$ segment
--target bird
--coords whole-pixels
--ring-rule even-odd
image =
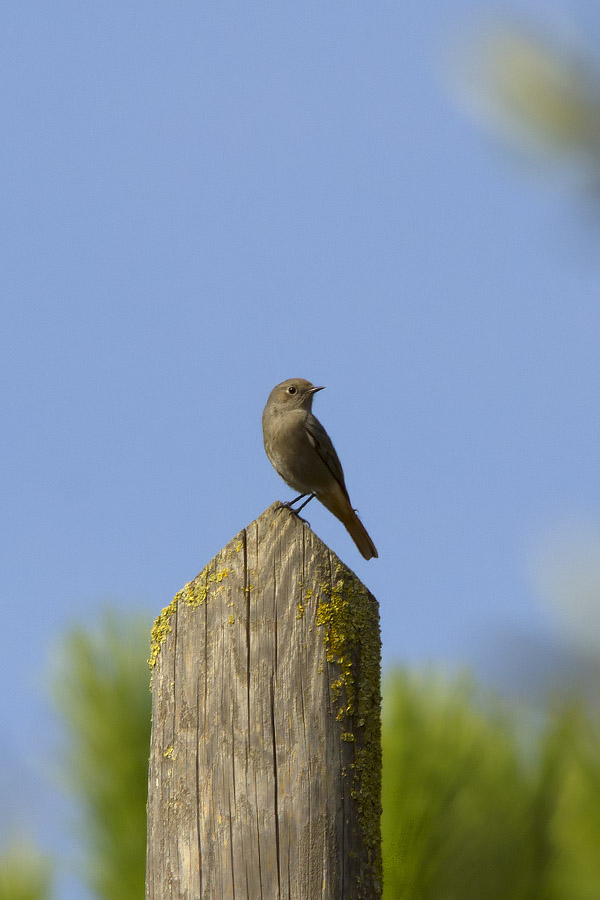
[[[363,557],[367,560],[378,556],[377,549],[351,504],[341,463],[331,440],[325,429],[312,412],[313,395],[325,388],[302,378],[290,378],[276,385],[270,393],[262,415],[263,439],[267,457],[281,478],[300,495],[284,505],[297,514],[314,496],[343,523]],[[309,497],[295,511],[292,505],[305,497]]]

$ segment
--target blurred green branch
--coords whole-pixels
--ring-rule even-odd
[[[594,900],[600,896],[600,857],[597,838],[600,833],[600,730],[594,716],[576,699],[564,700],[558,708],[548,712],[546,728],[533,736],[522,711],[519,715],[492,698],[483,696],[468,679],[450,681],[398,671],[388,677],[384,694],[383,839],[385,900],[426,900],[443,897],[447,900],[531,900]],[[523,747],[524,736],[533,741],[533,747]]]
[[[78,830],[84,851],[84,877],[95,895],[104,900],[129,900],[144,896],[147,771],[150,731],[151,702],[147,661],[149,633],[149,623],[141,618],[131,620],[108,613],[101,628],[94,632],[77,629],[68,634],[53,680],[53,690],[66,726],[66,745],[61,767],[66,785],[77,798],[82,813]]]
[[[0,855],[0,900],[48,900],[51,896],[52,864],[48,858],[42,855],[28,842],[21,840],[14,840]]]

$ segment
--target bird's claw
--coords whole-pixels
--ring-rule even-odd
[[[291,505],[291,502],[284,503],[282,502],[276,507],[276,511],[280,511],[283,509],[287,509],[301,522],[308,525],[310,528],[310,522],[302,517]]]

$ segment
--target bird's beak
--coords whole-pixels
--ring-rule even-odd
[[[311,394],[313,394],[324,389],[326,387],[324,386],[319,386],[315,387],[312,387],[309,392]]]

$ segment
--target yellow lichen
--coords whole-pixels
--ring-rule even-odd
[[[172,631],[172,627],[170,623],[171,618],[175,612],[182,592],[178,592],[167,607],[165,607],[155,621],[151,633],[151,646],[150,657],[148,661],[151,668],[155,666],[162,642],[166,639],[167,635]]]
[[[163,755],[165,758],[169,758],[169,759],[173,758],[174,753],[174,749],[173,745],[171,745],[164,751]]]
[[[191,607],[196,607],[202,604],[206,599],[211,585],[220,583],[229,575],[228,568],[210,574],[205,568],[192,582],[188,582],[175,596],[169,605],[165,607],[155,621],[151,634],[151,650],[148,662],[151,668],[155,666],[161,646],[168,634],[172,631],[171,620],[177,609],[179,603],[182,602]]]
[[[195,608],[205,602],[210,588],[213,584],[220,584],[229,574],[228,569],[224,569],[213,573],[207,573],[205,569],[197,578],[185,585],[182,592],[182,599],[190,607]]]
[[[360,827],[372,877],[371,888],[367,888],[364,881],[359,887],[358,897],[372,897],[372,886],[379,892],[382,881],[380,818],[381,812],[381,736],[380,713],[380,641],[378,615],[374,600],[367,590],[345,566],[338,562],[330,578],[323,579],[319,587],[316,623],[323,628],[326,660],[334,667],[335,676],[330,684],[331,698],[336,707],[336,719],[345,726],[340,736],[342,741],[354,744],[354,761],[349,767],[351,771],[350,795],[358,804]],[[356,673],[354,662],[360,667]]]

